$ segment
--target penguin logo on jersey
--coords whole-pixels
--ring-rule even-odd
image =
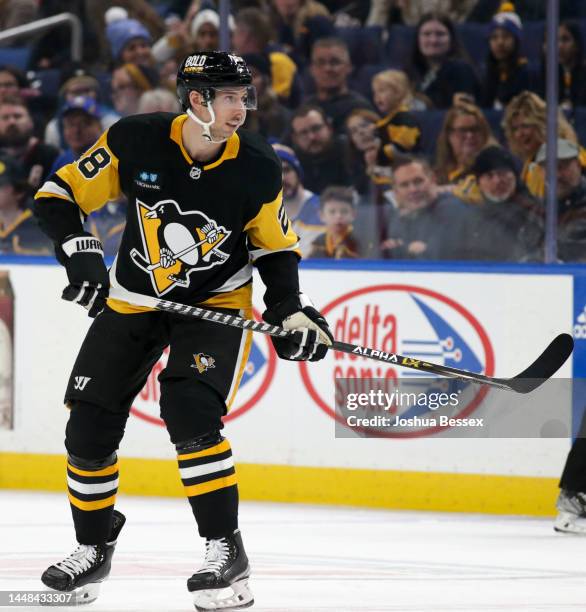
[[[174,200],[159,201],[151,207],[137,199],[137,212],[144,250],[142,254],[136,247],[130,253],[133,262],[142,270],[150,276],[154,290],[159,297],[177,286],[188,288],[190,284],[189,276],[192,272],[204,270],[224,263],[229,255],[219,249],[232,232],[221,226],[202,212],[196,211],[184,213]]]
[[[203,373],[209,369],[215,368],[215,359],[209,355],[202,353],[198,353],[193,356],[195,363],[189,366],[197,369],[199,373]]]

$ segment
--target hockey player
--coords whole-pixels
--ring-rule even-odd
[[[252,605],[254,599],[247,585],[250,570],[237,522],[238,495],[230,442],[221,435],[221,418],[232,404],[251,344],[250,332],[132,306],[133,295],[167,296],[171,300],[251,317],[252,265],[256,266],[265,285],[265,321],[305,332],[300,343],[276,338],[273,342],[279,357],[292,360],[322,360],[332,339],[327,322],[298,289],[298,243],[281,201],[281,164],[269,145],[256,135],[238,130],[256,101],[248,68],[241,58],[221,51],[189,55],[178,71],[178,95],[185,114],[158,113],[124,118],[107,130],[81,158],[50,177],[36,195],[35,214],[55,244],[57,257],[66,269],[69,282],[62,297],[86,307],[94,319],[78,355],[64,397],[71,411],[66,430],[68,492],[78,545],[70,556],[47,569],[41,579],[51,589],[76,592],[79,601],[88,602],[96,599],[100,582],[107,578],[116,540],[125,519],[114,507],[118,483],[117,451],[132,402],[166,345],[171,346],[167,367],[159,376],[161,388],[160,410],[177,453],[181,478],[201,536],[207,539],[205,561],[187,582],[197,610],[236,609]],[[83,230],[81,219],[124,192],[128,199],[127,223],[117,256],[108,274],[99,241]],[[109,287],[116,287],[129,301],[108,299]]]

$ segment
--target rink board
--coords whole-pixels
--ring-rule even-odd
[[[410,439],[336,438],[332,410],[334,377],[388,376],[388,366],[340,355],[306,366],[277,360],[266,337],[257,336],[240,392],[224,429],[234,448],[243,498],[252,499],[357,505],[380,507],[529,514],[552,514],[558,478],[570,444],[567,439],[452,439],[424,432]],[[405,347],[424,344],[430,360],[442,363],[448,349],[433,341],[430,311],[464,341],[471,354],[489,374],[510,376],[529,364],[556,334],[576,329],[582,339],[580,318],[586,304],[586,293],[581,268],[561,268],[552,274],[542,267],[386,265],[358,263],[346,267],[307,264],[302,271],[302,288],[326,315],[338,340],[405,352]],[[63,490],[63,433],[68,414],[61,401],[69,372],[89,322],[83,310],[58,299],[65,279],[61,268],[39,261],[25,265],[7,264],[15,296],[14,429],[0,429],[0,487]],[[156,374],[165,366],[164,355],[133,407],[121,448],[121,491],[147,495],[182,495],[173,449],[158,414]],[[584,340],[577,342],[576,357],[561,369],[559,377],[584,376]],[[255,307],[262,313],[262,292],[255,290]]]

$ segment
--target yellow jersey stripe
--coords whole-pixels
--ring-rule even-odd
[[[228,476],[220,478],[203,483],[184,487],[186,495],[189,497],[200,495],[238,484],[237,483],[236,473]]]
[[[179,461],[204,457],[222,453],[231,449],[229,441],[226,439],[219,444],[204,450],[195,452],[193,453],[178,455],[178,459]]]
[[[87,511],[98,510],[114,505],[116,496],[114,495],[102,500],[92,501],[88,502],[80,500],[76,498],[70,493],[68,493],[68,496],[70,503],[81,510]]]
[[[67,466],[70,471],[78,475],[82,476],[91,477],[106,476],[114,474],[118,471],[118,462],[101,470],[91,471],[82,470],[73,466],[68,462]]]

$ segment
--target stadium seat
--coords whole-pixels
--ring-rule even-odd
[[[582,146],[586,146],[586,107],[576,107],[573,112],[573,124],[577,134],[579,142]]]
[[[421,145],[423,154],[431,158],[435,156],[436,143],[442,127],[446,111],[442,110],[428,110],[413,112],[421,128]]]
[[[47,69],[45,70],[40,70],[32,73],[31,82],[35,88],[41,91],[42,95],[51,98],[58,98],[61,81],[61,71],[58,69]]]
[[[383,36],[384,28],[377,26],[370,26],[366,27],[353,27],[337,28],[337,35],[344,40],[349,48],[352,62],[355,67],[359,67],[365,64],[375,64],[383,61],[384,51]]]
[[[464,23],[456,25],[458,37],[462,45],[476,66],[479,66],[486,61],[489,49],[488,42],[488,24],[468,23]]]
[[[404,67],[410,62],[414,41],[415,28],[410,26],[398,25],[393,25],[389,30],[389,34],[385,49],[385,56],[391,64],[399,65]]]
[[[27,69],[31,53],[30,48],[20,47],[16,47],[14,48],[0,48],[0,65],[9,65],[24,71]]]
[[[521,46],[522,54],[526,56],[530,62],[540,62],[542,57],[545,28],[545,24],[542,20],[535,22],[524,22],[523,25],[522,42]]]

